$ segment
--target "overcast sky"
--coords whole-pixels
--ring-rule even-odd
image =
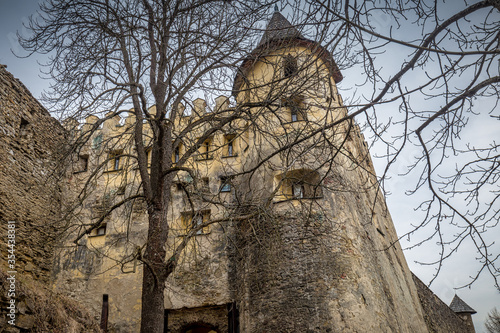
[[[470,276],[477,272],[476,252],[472,244],[466,244],[451,259],[446,261],[443,270],[431,287],[435,294],[441,298],[448,305],[456,293],[473,308],[479,312],[473,318],[477,333],[485,332],[483,322],[489,310],[495,306],[500,309],[500,293],[493,287],[493,279],[485,273],[470,289],[453,289],[467,283]],[[15,1],[0,0],[0,64],[8,65],[7,69],[16,77],[19,78],[32,93],[34,97],[38,98],[43,90],[48,88],[49,82],[40,78],[40,68],[35,57],[20,59],[13,56],[11,50],[21,55],[24,54],[17,43],[15,34],[17,30],[23,31],[22,22],[37,9],[37,1],[33,0]],[[405,168],[396,166],[392,174],[394,176],[387,186],[391,193],[387,200],[390,211],[399,234],[408,231],[411,223],[417,223],[419,219],[419,213],[414,211],[416,198],[407,198],[403,192],[413,185],[414,180],[400,177],[396,174],[403,172]],[[434,257],[438,248],[432,244],[427,244],[404,253],[410,268],[425,284],[429,282],[436,268],[417,264],[414,261],[424,261]],[[467,130],[475,134],[476,139],[498,137],[500,130],[494,126],[485,126],[481,122],[471,124]],[[491,241],[500,239],[500,226],[489,231],[488,237]],[[347,77],[340,85],[341,90],[356,81],[356,77]],[[379,173],[384,167],[383,161],[373,159]],[[347,91],[341,91],[345,100]],[[43,61],[44,57],[38,57]],[[385,23],[382,18],[381,24]]]

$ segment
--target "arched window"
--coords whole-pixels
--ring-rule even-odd
[[[283,77],[286,78],[290,77],[294,75],[298,72],[298,68],[297,59],[291,55],[289,54],[283,58]]]
[[[296,169],[276,176],[276,182],[278,186],[276,193],[277,200],[304,199],[313,199],[322,197],[322,188],[320,184],[320,176],[318,172],[314,170],[304,169]]]

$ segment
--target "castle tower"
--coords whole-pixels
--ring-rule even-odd
[[[357,126],[348,119],[341,120],[348,115],[336,87],[342,76],[330,53],[318,43],[307,39],[279,13],[275,11],[260,42],[249,58],[244,60],[235,79],[233,92],[240,107],[250,106],[254,128],[249,140],[254,142],[247,153],[243,168],[249,170],[261,166],[239,184],[242,189],[247,185],[246,199],[253,210],[260,210],[262,214],[238,224],[230,275],[230,287],[239,310],[240,332],[427,332],[415,285],[399,244],[394,226],[378,186],[365,141]]]
[[[476,313],[478,313],[466,303],[459,297],[456,294],[449,306],[466,324],[469,329],[471,333],[474,333],[475,331],[472,319],[472,315]]]

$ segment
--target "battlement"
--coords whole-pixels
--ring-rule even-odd
[[[134,109],[122,110],[116,112],[110,111],[102,118],[92,115],[87,116],[83,121],[79,121],[73,117],[68,117],[62,122],[65,129],[71,133],[78,134],[84,134],[92,130],[95,125],[99,127],[93,131],[100,133],[113,136],[117,134],[121,134],[135,124],[136,120]],[[201,117],[209,113],[220,113],[230,109],[230,102],[228,97],[224,96],[220,96],[216,98],[212,108],[209,108],[207,103],[204,99],[198,98],[194,100],[190,103],[188,108],[183,104],[179,102],[178,111],[179,115],[176,119],[176,125],[182,125]],[[153,105],[148,109],[147,114],[143,115],[145,126],[145,131],[151,130],[147,120],[154,118],[156,114],[156,106]]]

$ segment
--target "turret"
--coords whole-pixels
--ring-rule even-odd
[[[456,294],[449,306],[462,320],[464,320],[471,333],[475,333],[475,331],[472,319],[472,315],[476,313],[476,311],[472,308],[459,297]]]
[[[262,215],[239,224],[237,228],[234,274],[231,283],[240,316],[240,332],[427,332],[421,307],[391,219],[373,177],[375,173],[358,127],[347,120],[334,127],[328,125],[348,114],[339,97],[336,86],[343,78],[330,53],[317,42],[307,39],[279,12],[275,12],[255,50],[242,63],[235,77],[233,93],[240,108],[248,107],[254,117],[255,130],[251,131],[249,152],[245,156],[247,169],[260,164],[265,156],[270,156],[246,183],[251,184],[249,204],[264,207]]]

